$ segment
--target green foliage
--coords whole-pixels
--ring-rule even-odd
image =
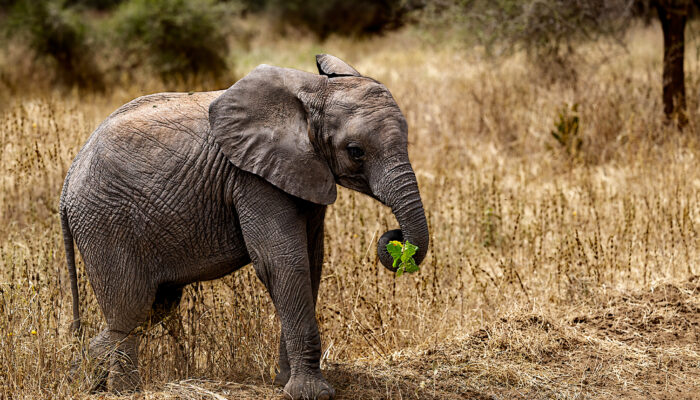
[[[417,6],[415,1],[399,0],[358,0],[354,1],[338,0],[266,0],[265,10],[278,17],[282,21],[287,24],[302,26],[323,39],[331,34],[355,36],[380,33],[387,30],[394,29],[402,25],[407,11],[411,8]]]
[[[23,40],[33,52],[37,61],[49,64],[49,68],[57,71],[59,80],[69,85],[77,84],[82,87],[103,88],[102,75],[94,61],[94,53],[91,47],[84,23],[74,9],[65,6],[65,1],[61,0],[38,1],[30,0],[18,0],[12,7],[7,26],[6,35]]]
[[[134,59],[136,65],[145,63],[165,80],[196,76],[219,77],[227,71],[226,56],[229,48],[221,27],[222,23],[216,8],[211,0],[130,0],[119,7],[115,17],[116,31],[119,42]]]
[[[581,149],[583,142],[579,135],[579,125],[578,104],[574,103],[570,108],[565,104],[559,112],[558,116],[554,123],[555,129],[550,132],[553,137],[566,152],[569,156],[577,156]]]
[[[414,273],[420,270],[413,257],[417,251],[418,247],[407,241],[403,244],[398,241],[390,241],[386,246],[387,250],[393,259],[393,267],[396,268],[396,277],[402,276],[404,272],[409,273]]]

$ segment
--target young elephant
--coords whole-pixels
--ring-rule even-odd
[[[106,320],[107,328],[90,341],[89,355],[109,364],[108,386],[118,393],[140,388],[137,366],[137,338],[133,331],[155,313],[176,308],[185,284],[222,277],[251,262],[269,292],[281,322],[280,371],[275,380],[291,398],[329,399],[335,394],[319,369],[321,346],[315,311],[323,260],[323,234],[326,206],[336,201],[336,183],[368,195],[391,207],[402,229],[386,232],[378,242],[378,257],[389,270],[393,262],[385,247],[389,240],[408,240],[417,245],[416,263],[423,261],[429,242],[428,229],[416,181],[407,153],[407,123],[386,86],[363,76],[346,63],[330,55],[318,55],[317,64],[320,75],[295,70],[262,65],[225,91],[198,93],[162,93],[139,98],[119,108],[98,127],[76,157],[66,177],[59,206],[73,294],[74,329],[80,328],[73,239],[83,256],[88,277]]]

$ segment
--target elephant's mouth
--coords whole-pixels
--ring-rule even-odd
[[[378,201],[382,202],[372,191],[368,182],[364,176],[360,174],[348,174],[336,176],[336,182],[342,186],[365,194],[373,198]]]

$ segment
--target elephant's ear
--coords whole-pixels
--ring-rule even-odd
[[[359,77],[362,75],[351,66],[340,59],[334,56],[326,54],[321,54],[316,56],[316,61],[319,74],[324,75],[330,78],[346,76],[354,76]]]
[[[316,152],[310,138],[313,137],[306,108],[298,96],[306,86],[315,86],[309,79],[320,79],[318,75],[283,68],[261,65],[228,89],[210,104],[209,119],[213,136],[223,152],[236,167],[258,175],[287,193],[317,204],[332,204],[337,197],[334,177],[326,161]]]

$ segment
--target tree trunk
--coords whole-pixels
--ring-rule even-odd
[[[675,122],[680,129],[687,124],[685,83],[684,82],[684,54],[685,42],[684,33],[690,2],[688,1],[658,0],[655,4],[662,27],[664,39],[663,80],[663,94],[664,112],[667,119]]]

